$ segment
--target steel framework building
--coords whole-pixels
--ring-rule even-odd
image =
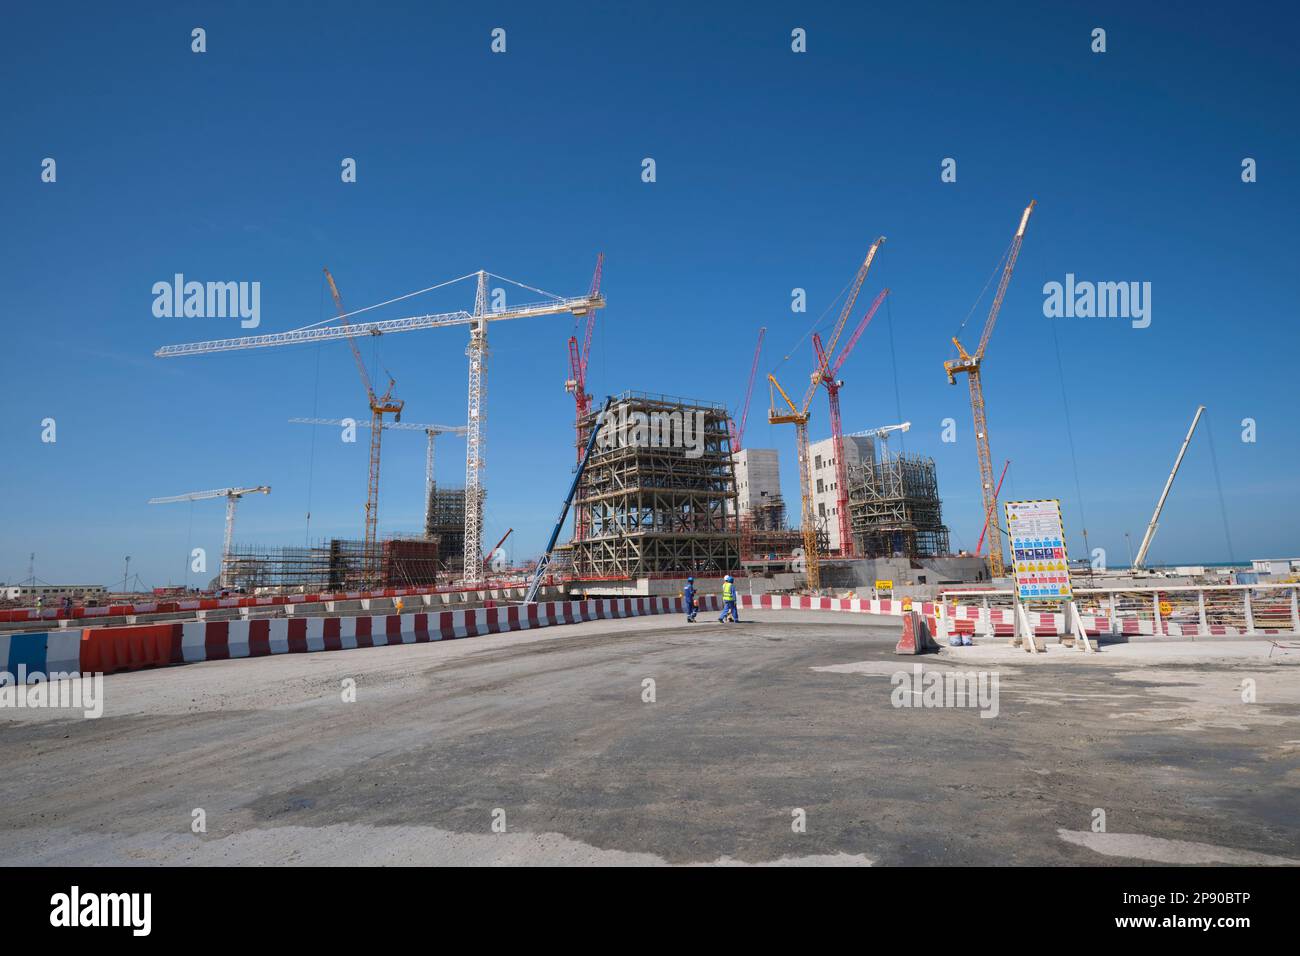
[[[878,461],[872,457],[864,460],[861,466],[850,469],[850,514],[852,531],[860,554],[866,557],[930,557],[949,553],[949,532],[942,520],[942,505],[938,493],[936,467],[933,458],[898,453]]]
[[[429,497],[426,509],[425,537],[437,542],[439,555],[446,571],[459,573],[463,567],[466,492],[464,488],[447,488],[432,485],[429,489]],[[479,486],[480,507],[478,513],[481,519],[483,512],[481,505],[486,496],[486,490]]]
[[[585,537],[569,542],[574,575],[581,579],[631,578],[665,574],[719,574],[739,569],[739,525],[736,509],[736,488],[725,406],[628,391],[615,400],[579,486],[575,503]],[[585,424],[594,425],[594,413]]]
[[[438,541],[397,537],[377,542],[371,553],[363,540],[328,539],[310,547],[239,547],[232,552],[230,562],[231,586],[252,591],[265,588],[293,591],[335,591],[374,587],[430,586],[436,584],[440,574]]]

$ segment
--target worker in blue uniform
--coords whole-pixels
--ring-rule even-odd
[[[688,623],[692,623],[696,622],[696,616],[698,612],[698,607],[696,601],[696,590],[694,586],[694,577],[688,577],[683,591],[683,596],[685,600],[686,618]]]

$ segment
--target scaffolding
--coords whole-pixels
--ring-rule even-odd
[[[872,455],[864,460],[860,466],[850,468],[850,515],[852,532],[860,555],[867,557],[932,557],[950,553],[948,528],[942,523],[942,507],[938,492],[936,468],[933,458],[904,454],[889,456],[887,452],[880,462]]]
[[[395,537],[377,542],[370,556],[363,540],[328,539],[313,546],[264,547],[242,546],[232,549],[230,563],[232,587],[249,591],[276,591],[286,593],[304,593],[355,590],[373,587],[434,586],[440,575],[438,541],[416,537]],[[378,568],[378,580],[373,580],[368,568]]]
[[[615,400],[586,468],[574,502],[583,538],[569,542],[574,576],[580,579],[625,579],[657,575],[728,573],[739,568],[739,523],[736,514],[736,489],[725,406],[627,391]],[[595,422],[594,414],[583,422],[587,428]]]
[[[450,573],[460,573],[463,569],[465,521],[465,488],[445,488],[436,486],[430,489],[430,499],[426,514],[425,538],[436,542],[444,570]],[[480,501],[485,500],[485,490],[480,488]],[[480,506],[478,513],[481,517],[484,511]]]

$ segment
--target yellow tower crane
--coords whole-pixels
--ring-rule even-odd
[[[1027,224],[1036,202],[1032,200],[1025,209],[1007,255],[1004,268],[977,348],[973,356],[967,353],[955,335],[952,340],[958,351],[959,359],[944,361],[944,367],[950,384],[955,384],[957,372],[967,373],[980,472],[982,495],[990,542],[990,573],[993,578],[1001,577],[1005,573],[1001,526],[997,513],[997,495],[992,476],[992,461],[988,437],[986,411],[982,390],[980,367],[1016,262]]]
[[[795,424],[796,445],[801,491],[801,523],[808,588],[813,591],[820,589],[820,560],[815,519],[812,506],[812,491],[811,468],[807,427],[811,402],[828,371],[841,335],[878,250],[885,240],[883,236],[873,242],[851,285],[828,344],[810,378],[810,384],[801,405],[796,405],[772,374],[768,375],[771,397],[769,415],[769,424]],[[775,398],[778,391],[789,411],[777,411]]]
[[[363,575],[369,584],[377,581],[380,575],[380,556],[378,552],[377,529],[381,445],[385,414],[393,414],[395,422],[400,422],[404,401],[391,397],[395,383],[390,375],[387,391],[381,396],[376,395],[364,362],[353,336],[349,332],[348,339],[367,397],[372,416],[370,442],[368,490],[365,508]],[[349,327],[346,312],[332,274],[326,267],[324,271],[337,310],[344,326]]]

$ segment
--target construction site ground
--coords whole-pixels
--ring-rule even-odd
[[[1039,657],[998,643],[910,658],[894,655],[899,619],[807,612],[759,612],[724,626],[706,611],[695,625],[673,616],[604,621],[446,642],[217,662],[108,676],[102,719],[6,708],[0,714],[0,859],[9,864],[752,864],[937,865],[1209,863],[1248,864],[1300,862],[1300,652],[1262,640],[1152,642],[1108,645],[1090,658],[1054,643]],[[998,716],[981,718],[979,708],[894,707],[894,673],[976,670],[998,675]],[[1255,702],[1243,702],[1243,681],[1253,681]],[[348,680],[355,681],[356,702],[343,700]]]

